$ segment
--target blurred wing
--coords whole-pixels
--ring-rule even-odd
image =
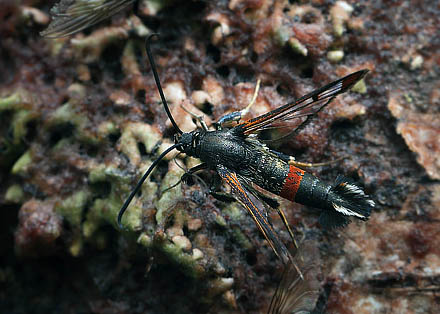
[[[241,203],[248,211],[272,248],[277,256],[281,259],[284,264],[290,263],[292,256],[284,244],[273,229],[266,216],[263,211],[256,207],[245,187],[240,182],[236,174],[222,165],[218,165],[217,170],[219,174],[231,187],[233,193]]]
[[[312,240],[301,244],[293,260],[285,266],[281,280],[273,296],[269,307],[268,314],[282,314],[299,313],[303,314],[310,313],[315,309],[316,303],[319,296],[320,283],[318,279],[319,273],[319,262],[320,264],[319,252],[317,248],[317,243],[312,243]],[[305,279],[301,278],[296,265],[298,265]]]
[[[316,113],[326,106],[335,96],[346,91],[364,77],[368,70],[362,70],[348,75],[314,91],[294,101],[260,116],[246,121],[234,127],[233,129],[236,135],[246,136],[266,129],[281,127],[283,121],[291,120],[297,118],[310,116]]]
[[[43,37],[53,38],[64,37],[76,33],[115,14],[135,1],[136,0],[61,0],[60,3],[55,5],[51,10],[52,21],[46,30],[40,33]]]

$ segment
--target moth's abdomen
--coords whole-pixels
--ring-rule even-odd
[[[294,201],[297,193],[300,188],[301,184],[301,182],[305,173],[305,171],[292,165],[288,165],[289,169],[287,175],[284,179],[283,183],[282,188],[279,194],[280,196],[289,200]]]
[[[344,226],[350,222],[350,217],[355,217],[362,220],[366,220],[370,215],[371,211],[374,207],[374,202],[364,193],[362,189],[355,185],[350,183],[342,177],[338,177],[334,185],[330,185],[320,180],[316,177],[293,165],[289,165],[289,170],[284,179],[282,188],[279,194],[282,197],[295,202],[312,207],[319,208],[323,210],[319,220],[320,224],[328,228]]]

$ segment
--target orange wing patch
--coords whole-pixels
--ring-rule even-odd
[[[292,256],[284,244],[279,238],[266,218],[262,213],[255,205],[249,197],[248,193],[240,182],[235,173],[231,171],[222,165],[218,165],[217,170],[219,174],[231,187],[232,191],[234,194],[251,215],[260,230],[263,234],[277,256],[281,259],[284,264],[290,263],[292,259]]]

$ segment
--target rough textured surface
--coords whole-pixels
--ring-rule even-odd
[[[330,167],[312,169],[315,174],[331,183],[340,172],[362,185],[379,206],[367,223],[355,223],[343,230],[323,231],[317,223],[317,211],[284,201],[282,205],[298,235],[307,235],[319,243],[322,265],[321,291],[315,312],[342,313],[440,313],[440,248],[440,186],[439,145],[440,8],[431,1],[274,1],[270,0],[192,1],[143,1],[136,18],[129,9],[71,38],[47,40],[38,35],[49,23],[48,12],[54,1],[8,0],[0,2],[0,197],[1,219],[0,310],[9,313],[87,312],[98,313],[264,313],[276,285],[280,265],[251,219],[237,203],[224,204],[209,196],[203,183],[165,190],[177,182],[184,171],[170,158],[162,162],[137,196],[123,220],[126,231],[116,229],[115,218],[126,195],[154,159],[172,143],[172,129],[161,105],[145,55],[142,37],[151,30],[162,34],[153,47],[163,86],[181,129],[191,130],[195,125],[179,104],[214,121],[228,111],[239,110],[249,103],[257,78],[263,83],[250,116],[261,114],[336,78],[366,67],[372,71],[355,90],[338,98],[295,138],[271,144],[301,161],[320,162],[350,156]],[[286,242],[289,238],[280,221],[274,216],[274,224]],[[175,162],[190,168],[198,162],[180,157]],[[209,183],[210,173],[200,177]]]

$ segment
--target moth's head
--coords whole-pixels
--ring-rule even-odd
[[[174,138],[175,143],[180,145],[176,148],[181,152],[185,153],[188,155],[196,157],[196,150],[198,149],[199,145],[200,131],[195,130],[195,131],[190,132],[181,134],[176,134]]]

